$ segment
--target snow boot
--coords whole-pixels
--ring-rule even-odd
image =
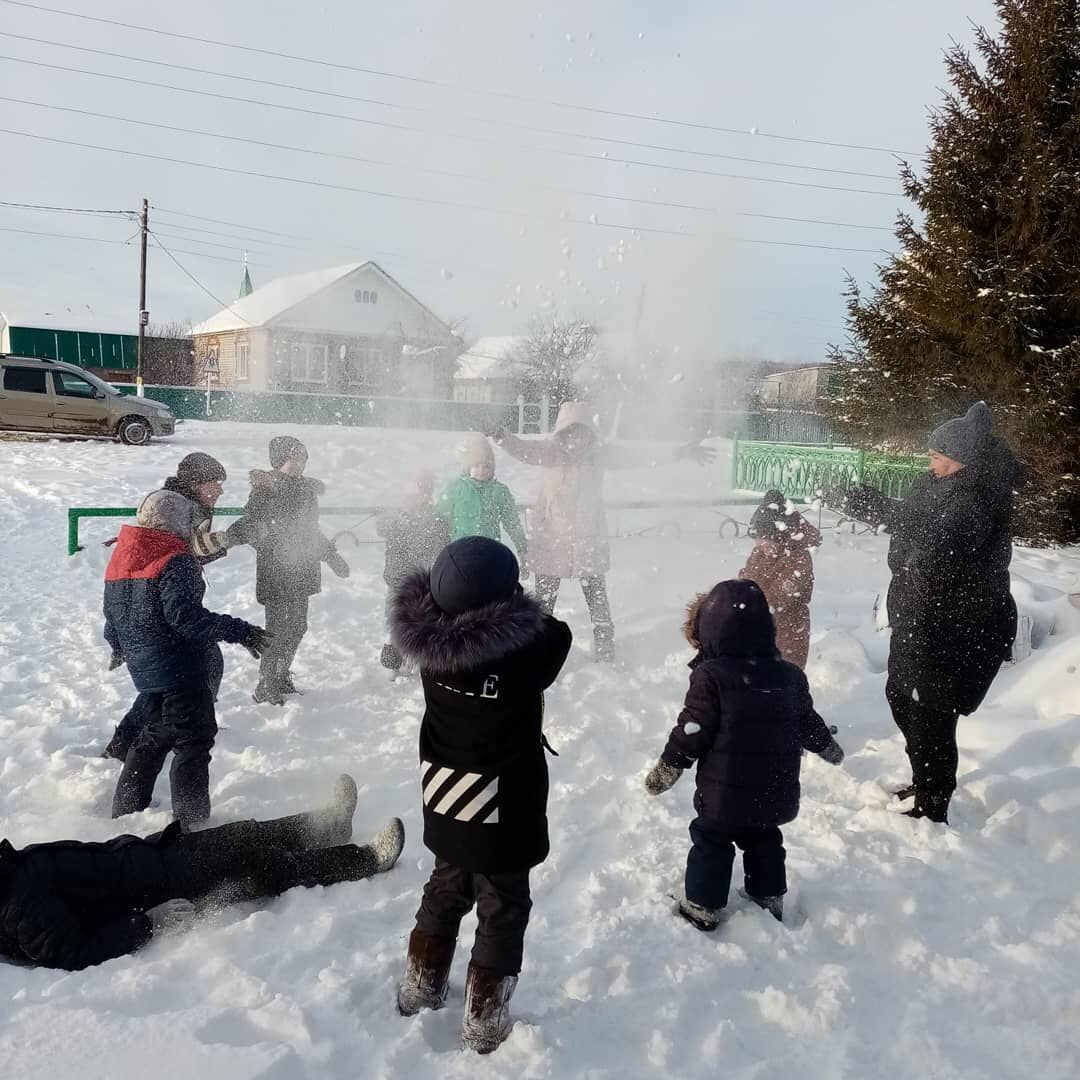
[[[697,929],[707,933],[713,931],[720,925],[723,908],[708,908],[690,901],[684,897],[678,903],[678,914]]]
[[[284,706],[285,702],[281,686],[260,680],[251,697],[256,704],[270,704],[276,706]]]
[[[416,1015],[423,1009],[438,1010],[444,1006],[448,992],[450,970],[457,941],[432,937],[414,929],[410,935],[405,973],[397,995],[397,1007],[400,1014],[407,1017]]]
[[[465,1013],[462,1031],[463,1048],[481,1054],[490,1054],[506,1039],[511,1029],[510,1002],[518,980],[517,976],[501,975],[494,971],[469,963],[466,987]]]
[[[403,658],[393,644],[387,643],[383,645],[380,656],[380,662],[381,666],[389,671],[394,672],[400,671],[403,662]]]
[[[377,863],[376,873],[382,873],[388,871],[396,864],[404,847],[405,835],[403,823],[399,818],[394,817],[390,819],[371,841],[370,846],[375,855]]]
[[[114,759],[124,763],[133,741],[122,734],[118,726],[113,735],[101,754],[101,758]]]
[[[321,809],[272,820],[261,825],[263,829],[273,829],[275,843],[291,850],[314,850],[339,846],[351,843],[353,830],[353,818],[357,802],[357,787],[352,777],[347,774],[343,774],[335,780],[331,801]]]
[[[950,800],[950,796],[916,790],[914,807],[910,810],[905,812],[905,816],[915,819],[927,819],[935,823],[948,824],[947,814]]]
[[[609,623],[598,623],[593,626],[594,642],[594,660],[599,663],[614,663],[615,657],[614,626]]]
[[[748,894],[744,894],[750,901],[762,909],[769,912],[778,922],[783,922],[783,914],[784,898],[782,894],[777,896],[767,897],[759,897]]]

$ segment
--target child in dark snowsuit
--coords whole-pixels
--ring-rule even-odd
[[[786,890],[785,853],[780,826],[795,819],[799,810],[801,757],[804,747],[835,765],[843,761],[843,752],[814,708],[806,678],[797,667],[781,659],[777,651],[774,626],[764,594],[753,581],[724,581],[690,605],[685,631],[688,641],[699,651],[690,665],[692,674],[684,706],[660,759],[646,778],[646,790],[653,796],[668,790],[694,761],[698,761],[694,807],[697,815],[689,827],[692,844],[687,863],[684,898],[678,907],[681,915],[702,931],[716,929],[728,900],[736,845],[743,853],[746,895],[780,919]]]
[[[405,833],[399,819],[391,819],[368,845],[351,844],[357,785],[346,775],[336,782],[333,802],[322,810],[269,821],[243,821],[185,834],[176,824],[151,837],[120,836],[103,843],[64,841],[35,844],[17,851],[7,840],[0,841],[0,955],[14,962],[75,971],[136,951],[160,933],[183,927],[195,913],[195,902],[234,903],[279,895],[290,888],[360,880],[391,869],[401,852]]]
[[[420,770],[424,809],[424,843],[437,856],[409,941],[406,971],[398,996],[398,1009],[404,1016],[444,1005],[461,918],[476,904],[479,921],[467,975],[463,1044],[483,1054],[494,1050],[510,1031],[509,1004],[522,963],[523,943],[531,906],[528,871],[545,860],[549,850],[547,819],[548,778],[543,730],[543,691],[553,683],[570,651],[570,628],[545,613],[519,586],[519,565],[508,548],[487,538],[471,537],[453,543],[440,554],[430,573],[413,573],[398,588],[392,612],[393,641],[402,654],[419,664],[426,704],[420,735]]]
[[[419,570],[430,570],[437,556],[450,542],[449,522],[433,509],[434,477],[426,468],[414,475],[407,484],[402,507],[398,510],[384,511],[376,521],[377,533],[385,539],[384,580],[388,587],[386,606],[387,625],[389,629],[391,609],[396,589],[409,574]],[[380,663],[390,671],[400,671],[403,658],[391,642],[382,647]]]
[[[256,657],[267,647],[266,631],[231,616],[211,613],[202,606],[205,584],[200,566],[190,549],[192,522],[190,502],[175,492],[157,491],[146,498],[138,510],[138,527],[124,526],[107,568],[104,595],[105,636],[115,655],[123,658],[142,701],[146,722],[127,753],[113,801],[113,818],[143,810],[149,805],[156,779],[170,751],[175,754],[170,775],[174,816],[185,826],[205,820],[210,812],[208,769],[217,728],[209,667],[212,646],[221,641],[242,644]]]
[[[274,641],[260,663],[260,678],[253,695],[255,702],[283,705],[285,695],[297,693],[290,668],[308,627],[309,598],[321,592],[321,562],[325,562],[339,578],[349,577],[349,566],[320,529],[318,499],[325,489],[321,482],[303,475],[308,458],[305,446],[295,438],[282,436],[270,440],[269,453],[272,471],[253,470],[250,475],[252,490],[237,534],[247,537],[247,531],[266,526],[262,535],[253,535],[250,540],[256,551],[256,600],[265,607],[267,628]]]

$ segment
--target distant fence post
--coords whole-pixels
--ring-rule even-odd
[[[739,485],[739,435],[737,430],[733,433],[732,440],[731,467],[731,477],[730,484],[732,490],[737,490]]]
[[[525,399],[523,394],[519,394],[517,398],[517,434],[523,434],[525,431]]]

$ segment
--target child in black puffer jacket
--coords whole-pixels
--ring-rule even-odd
[[[699,651],[690,665],[692,672],[684,706],[660,759],[646,777],[646,790],[653,796],[668,790],[694,761],[698,761],[694,806],[697,816],[690,825],[692,845],[687,862],[684,897],[678,912],[700,930],[714,930],[728,901],[736,845],[743,853],[746,895],[780,920],[786,887],[785,852],[780,826],[794,820],[799,810],[801,754],[804,748],[837,765],[844,754],[815,709],[803,671],[779,657],[774,624],[763,591],[752,581],[723,581],[691,604],[685,629],[687,639]]]

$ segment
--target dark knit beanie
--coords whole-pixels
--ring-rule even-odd
[[[291,436],[279,436],[271,439],[269,446],[269,456],[271,467],[276,469],[281,467],[286,461],[299,458],[306,459],[308,455],[306,448],[302,442]]]
[[[519,565],[513,552],[503,544],[487,538],[474,536],[457,540],[446,547],[437,558],[431,570],[430,587],[432,598],[439,608],[450,615],[459,615],[466,611],[509,599],[517,591],[520,575]]]
[[[180,483],[190,487],[209,482],[217,482],[224,483],[227,478],[226,471],[220,462],[211,456],[201,452],[194,452],[184,457],[179,463],[176,470],[176,478]]]
[[[965,465],[971,464],[989,446],[992,430],[992,416],[985,402],[981,401],[973,405],[963,417],[954,418],[941,425],[931,434],[928,445],[930,450],[944,455]]]

